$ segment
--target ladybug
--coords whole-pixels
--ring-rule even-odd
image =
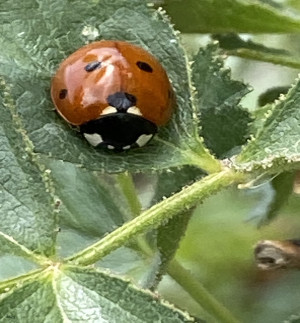
[[[174,94],[167,74],[157,59],[147,51],[139,47],[123,41],[102,40],[85,46],[77,50],[61,63],[52,81],[51,96],[57,111],[69,124],[78,128],[83,135],[92,146],[102,147],[117,151],[127,150],[134,147],[142,147],[151,140],[158,130],[158,127],[166,124],[170,118],[175,104]]]

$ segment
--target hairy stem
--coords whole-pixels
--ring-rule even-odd
[[[167,199],[155,205],[149,209],[141,213],[141,215],[133,219],[109,234],[99,241],[69,258],[66,260],[78,265],[90,265],[101,259],[109,253],[125,244],[130,239],[151,229],[155,229],[172,217],[191,208],[207,197],[223,188],[228,186],[235,182],[240,182],[244,179],[244,175],[233,171],[229,169],[222,170],[222,172],[210,175],[186,188],[182,189],[179,193],[175,194]]]
[[[140,215],[142,208],[131,174],[127,172],[123,173],[121,173],[116,176],[119,186],[122,192],[126,199],[130,209],[133,216],[133,218],[135,218],[139,215]],[[143,236],[137,236],[135,239],[137,250],[142,251],[145,255],[149,256],[153,255],[153,252],[151,248]]]
[[[127,201],[131,211],[135,218],[137,216],[141,213],[141,204],[138,198],[138,197],[132,178],[131,174],[127,172],[123,173],[121,173],[116,176],[117,178],[118,183]]]

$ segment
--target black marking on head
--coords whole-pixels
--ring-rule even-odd
[[[136,64],[140,69],[146,72],[151,73],[153,72],[153,70],[151,66],[147,63],[146,62],[138,61]]]
[[[136,105],[136,98],[135,96],[125,92],[117,92],[113,94],[112,94],[107,97],[107,102],[110,106],[115,107],[118,111],[119,112],[125,112],[131,107]]]
[[[106,115],[95,120],[90,121],[80,126],[81,133],[88,134],[99,134],[103,141],[102,143],[97,146],[102,147],[108,148],[112,146],[114,147],[114,152],[119,152],[124,150],[124,147],[137,147],[136,142],[141,135],[154,135],[157,131],[157,126],[150,121],[140,116],[135,115],[128,113],[116,113],[114,114]]]
[[[84,68],[87,72],[91,72],[101,67],[101,62],[99,61],[95,61],[88,63]]]
[[[67,89],[61,89],[59,93],[59,98],[61,99],[65,99],[67,95],[68,91]]]

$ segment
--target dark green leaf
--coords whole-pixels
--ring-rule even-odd
[[[250,132],[251,134],[255,134],[259,132],[263,127],[266,119],[268,117],[269,113],[272,109],[272,104],[266,104],[265,106],[257,108],[252,114],[253,119],[254,119],[250,127]]]
[[[249,113],[239,105],[241,98],[249,92],[249,88],[241,82],[235,81],[230,78],[230,71],[224,67],[223,62],[216,44],[211,44],[205,49],[200,49],[194,60],[192,67],[192,78],[196,91],[196,97],[198,101],[197,111],[201,120],[202,129],[201,133],[208,148],[215,153],[217,157],[224,157],[224,155],[234,148],[243,144],[249,135],[248,126],[251,120]]]
[[[245,58],[278,64],[295,68],[300,68],[300,62],[299,55],[292,54],[288,50],[267,47],[263,45],[254,42],[250,40],[245,41],[240,37],[236,34],[230,33],[232,34],[217,34],[213,37],[220,42],[220,46],[225,50],[227,54],[240,57]]]
[[[49,255],[53,254],[54,248],[56,226],[54,204],[53,198],[51,196],[51,185],[46,172],[39,160],[33,153],[31,143],[27,137],[20,119],[16,114],[16,103],[11,97],[10,89],[2,80],[0,84],[0,145],[1,149],[0,170],[0,252],[12,252],[24,254],[23,247],[40,254]]]
[[[59,277],[58,283],[58,292],[61,298],[61,306],[63,311],[71,321],[75,321],[81,318],[92,320],[102,319],[111,322],[134,322],[139,323],[166,322],[195,322],[194,319],[170,305],[158,299],[157,296],[148,292],[138,289],[128,282],[116,277],[89,269],[80,269],[74,268],[67,271]],[[92,306],[94,308],[94,312],[89,311]],[[77,311],[70,310],[75,307]],[[72,301],[70,305],[70,297]]]
[[[60,161],[51,161],[46,164],[51,170],[51,174],[56,188],[56,192],[61,201],[60,222],[63,227],[68,228],[72,228],[87,235],[101,237],[121,225],[125,220],[130,218],[130,213],[122,196],[115,186],[114,179],[110,176],[101,175],[76,166],[72,164]]]
[[[264,53],[272,53],[275,55],[288,55],[289,53],[288,51],[284,49],[270,48],[258,43],[252,41],[251,39],[245,40],[238,35],[238,34],[233,33],[230,33],[226,34],[213,34],[212,37],[218,41],[221,48],[227,50],[235,50],[243,48],[244,49],[248,49],[258,51]]]
[[[282,86],[283,87],[276,87],[268,89],[268,90],[260,95],[258,99],[258,105],[259,107],[252,112],[253,121],[251,125],[250,133],[255,134],[262,129],[267,117],[272,109],[272,103],[274,103],[276,99],[279,99],[281,94],[285,94],[288,92],[289,88],[290,87],[286,87]]]
[[[201,322],[161,300],[155,295],[134,286],[129,282],[112,275],[94,270],[93,269],[73,268],[55,268],[51,271],[44,272],[20,281],[17,285],[7,288],[1,296],[0,309],[0,322],[30,322],[34,323],[47,322],[75,322],[97,322],[124,323],[131,322],[135,323],[170,322]]]
[[[63,318],[63,313],[61,313],[59,306],[60,301],[56,298],[56,294],[53,290],[53,286],[51,281],[48,281],[44,278],[28,281],[18,285],[5,294],[1,295],[0,310],[0,322],[30,322],[34,323],[49,322],[62,323],[66,321]]]
[[[167,272],[167,268],[169,263],[174,257],[179,246],[181,240],[185,234],[188,224],[194,210],[195,209],[190,210],[179,214],[175,217],[170,220],[167,224],[158,229],[157,238],[157,243],[159,254],[161,260],[159,270],[156,275],[156,282],[158,283],[161,279],[163,275]]]
[[[193,211],[192,209],[183,214],[180,214],[170,220],[164,225],[157,229],[157,238],[156,238],[160,261],[156,269],[156,278],[153,283],[153,288],[157,285],[167,270],[168,263],[173,259],[178,248],[180,241],[184,235],[191,216]],[[182,189],[185,185],[189,185],[195,181],[200,179],[204,174],[199,169],[187,166],[179,170],[171,170],[159,174],[155,195],[152,203],[156,203],[165,197],[168,197]]]
[[[2,21],[0,32],[3,36],[0,40],[1,49],[0,64],[1,72],[13,86],[13,97],[17,98],[16,105],[17,112],[22,118],[36,151],[58,159],[81,165],[88,169],[116,172],[128,169],[136,172],[143,169],[157,169],[191,163],[202,166],[202,154],[213,164],[213,160],[204,150],[198,136],[193,118],[186,64],[183,50],[179,45],[174,31],[167,20],[161,13],[150,10],[145,3],[138,0],[112,2],[76,1],[64,0],[40,1],[38,6],[36,0],[28,0],[15,6],[13,2],[5,1],[0,3],[0,17]],[[178,106],[172,120],[167,126],[162,128],[155,140],[145,148],[120,154],[116,154],[94,149],[75,132],[70,129],[53,111],[53,105],[50,101],[50,79],[61,60],[91,39],[119,39],[126,40],[141,46],[153,53],[163,64],[169,75],[176,93]]]
[[[296,32],[300,30],[300,22],[297,16],[290,14],[288,10],[280,10],[266,4],[253,0],[165,0],[163,7],[171,17],[176,27],[181,31],[187,33],[221,33],[228,32],[251,33]]]
[[[267,214],[265,219],[261,219],[264,221],[262,222],[267,222],[271,220],[277,216],[283,206],[285,205],[293,191],[294,182],[295,178],[295,172],[283,172],[277,176],[273,179],[271,185],[274,191],[274,196],[271,204],[269,205]]]
[[[258,99],[258,105],[261,107],[265,106],[267,104],[274,103],[275,100],[279,98],[281,94],[285,94],[288,92],[289,88],[288,86],[280,86],[278,87],[274,87],[269,89],[260,95]],[[256,109],[259,110],[261,109]]]
[[[238,166],[248,170],[255,168],[263,168],[272,173],[285,170],[296,169],[299,167],[300,155],[300,143],[299,145],[300,131],[299,123],[300,117],[300,112],[299,108],[300,100],[300,83],[298,79],[296,83],[288,93],[285,98],[282,97],[279,101],[274,104],[273,109],[269,112],[269,116],[261,129],[257,134],[244,148],[237,160]]]
[[[8,255],[9,254],[0,257],[0,281],[11,278],[15,276],[21,275],[26,273],[37,268],[37,265],[30,261],[22,257],[13,255],[12,254]],[[0,287],[0,291],[1,293],[1,289]]]

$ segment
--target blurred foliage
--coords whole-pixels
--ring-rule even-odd
[[[270,33],[299,32],[300,28],[299,15],[299,11],[293,11],[286,6],[275,6],[270,3],[254,0],[175,0],[164,0],[162,4],[172,18],[175,25],[180,31],[188,33],[214,33],[223,32],[256,33]]]
[[[262,61],[296,68],[300,68],[300,60],[298,55],[290,52],[285,49],[267,47],[262,44],[256,43],[251,40],[243,40],[239,35],[232,33],[227,34],[214,34],[213,38],[219,41],[220,47],[224,49],[227,54],[244,58]]]
[[[258,229],[255,222],[246,221],[253,209],[257,207],[257,203],[261,197],[261,192],[253,190],[249,191],[239,191],[231,189],[211,197],[195,210],[187,231],[178,253],[178,257],[214,295],[244,322],[267,323],[282,322],[290,315],[299,312],[299,290],[300,276],[295,272],[270,273],[258,271],[255,266],[252,249],[258,240],[265,239],[285,239],[289,237],[299,237],[300,227],[299,217],[300,199],[297,195],[292,195],[288,203],[280,211],[280,217],[267,226]],[[195,315],[202,313],[188,296],[182,298],[180,288],[165,280],[161,287],[160,292],[173,302],[187,308]]]

